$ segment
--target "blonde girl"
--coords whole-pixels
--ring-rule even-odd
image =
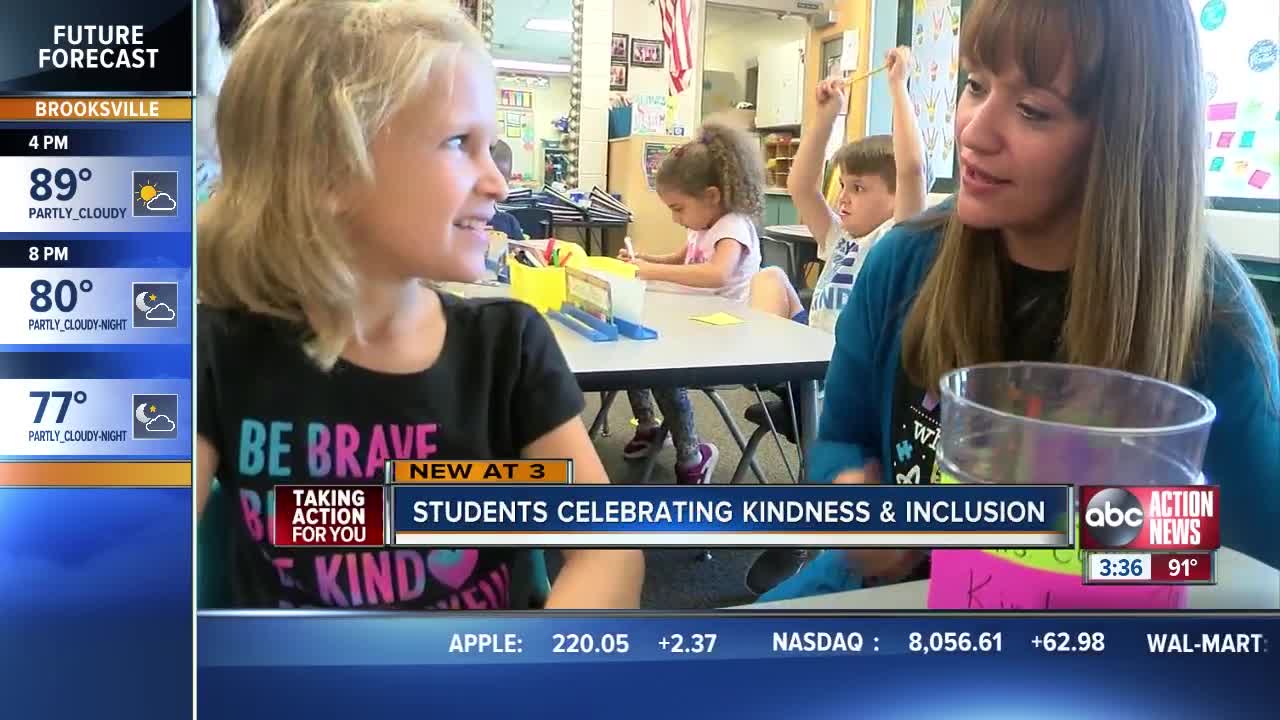
[[[608,482],[579,417],[583,399],[544,320],[522,303],[469,301],[436,293],[423,280],[468,281],[483,273],[488,223],[507,188],[490,155],[496,118],[494,72],[478,33],[448,0],[287,0],[275,3],[241,40],[222,87],[216,123],[224,170],[222,187],[205,206],[199,220],[199,271],[197,497],[203,507],[215,475],[239,520],[234,528],[246,550],[241,572],[255,581],[236,598],[239,605],[430,609],[503,609],[512,607],[523,550],[346,550],[275,547],[266,532],[273,491],[290,483],[344,484],[381,483],[387,459],[573,458],[577,482]],[[643,563],[639,551],[569,551],[546,604],[551,607],[635,607],[638,602]]]

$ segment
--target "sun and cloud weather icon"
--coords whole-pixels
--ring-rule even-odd
[[[178,171],[134,171],[132,175],[133,187],[133,217],[173,217],[177,215],[178,188]]]
[[[177,394],[150,394],[140,395],[136,394],[131,397],[134,408],[133,439],[137,440],[150,439],[172,439],[177,437],[177,429],[176,425],[178,398]]]
[[[134,328],[177,328],[178,292],[177,282],[136,282],[132,284],[133,301],[132,324]]]

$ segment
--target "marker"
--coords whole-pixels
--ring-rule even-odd
[[[629,254],[633,259],[636,255],[633,245],[629,236],[624,238],[624,244]]]

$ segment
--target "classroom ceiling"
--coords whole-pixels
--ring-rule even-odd
[[[525,25],[531,18],[571,20],[571,0],[494,0],[492,52],[496,58],[549,63],[571,63],[571,35],[566,33],[526,30]]]

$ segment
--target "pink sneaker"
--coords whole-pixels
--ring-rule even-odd
[[[676,466],[675,473],[677,484],[684,485],[694,485],[709,484],[718,461],[719,452],[717,447],[710,443],[701,443],[699,447],[700,461],[686,467]]]
[[[632,439],[624,446],[623,457],[627,460],[637,460],[647,458],[653,450],[653,446],[657,439],[660,431],[659,427],[638,429]],[[667,433],[663,446],[668,447],[673,444],[671,434]]]

